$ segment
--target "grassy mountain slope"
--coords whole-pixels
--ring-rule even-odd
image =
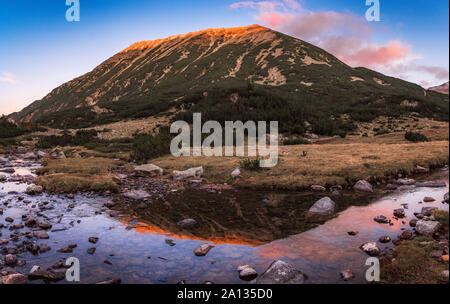
[[[107,60],[92,71],[57,88],[45,97],[10,117],[17,120],[36,122],[58,128],[80,128],[127,119],[159,115],[175,114],[175,119],[181,118],[188,120],[192,111],[201,111],[206,119],[225,120],[280,120],[282,131],[304,132],[304,120],[312,123],[318,133],[332,133],[328,130],[352,128],[348,123],[335,118],[343,116],[358,121],[369,121],[380,115],[394,116],[410,112],[417,112],[424,116],[441,120],[448,120],[448,96],[426,90],[415,84],[389,77],[364,68],[351,68],[323,50],[300,40],[257,25],[247,27],[224,29],[213,29],[176,36],[165,39],[137,43]]]

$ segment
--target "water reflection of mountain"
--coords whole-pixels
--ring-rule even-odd
[[[211,194],[204,191],[189,190],[185,192],[174,194],[165,200],[152,202],[146,210],[138,210],[134,207],[123,211],[131,216],[139,219],[139,224],[134,225],[135,230],[141,233],[153,233],[166,234],[171,237],[178,238],[200,239],[218,244],[237,244],[257,246],[306,231],[324,222],[310,219],[306,217],[306,213],[316,200],[327,194],[297,193],[270,193],[243,191],[231,191],[221,194]],[[348,196],[333,199],[338,203],[338,209],[342,210],[352,204],[358,204],[354,197]],[[188,218],[194,218],[199,224],[188,228],[181,228],[176,224],[180,221]]]

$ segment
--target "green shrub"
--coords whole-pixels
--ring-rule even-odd
[[[261,169],[260,164],[261,159],[258,157],[255,159],[253,159],[247,158],[241,161],[240,162],[240,168],[253,171],[259,170]]]
[[[412,142],[428,142],[429,140],[424,134],[415,132],[407,132],[405,135],[405,139]]]
[[[170,148],[172,137],[170,133],[168,128],[162,128],[158,135],[143,134],[135,135],[134,142],[131,155],[130,156],[132,160],[142,163],[150,159],[165,155],[170,153]]]

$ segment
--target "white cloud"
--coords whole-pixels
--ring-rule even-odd
[[[11,73],[7,72],[2,72],[0,75],[0,83],[7,83],[14,84],[18,82],[16,76]]]

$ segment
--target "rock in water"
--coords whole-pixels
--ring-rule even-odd
[[[305,281],[305,275],[301,271],[296,269],[292,266],[284,261],[279,260],[272,263],[266,271],[259,277],[251,282],[257,284],[303,284]]]
[[[34,195],[41,194],[43,192],[43,188],[42,186],[32,185],[34,186],[30,186],[26,189],[26,193],[30,195]]]
[[[417,182],[413,179],[399,179],[395,181],[395,184],[405,186],[415,185],[416,183]]]
[[[390,219],[382,215],[378,215],[375,219],[374,217],[374,221],[375,221],[382,224],[387,224],[391,222]]]
[[[394,216],[398,218],[403,218],[407,215],[405,215],[405,210],[402,208],[394,210]]]
[[[355,191],[368,193],[372,193],[373,191],[372,185],[368,182],[364,180],[360,180],[353,187]]]
[[[336,203],[328,197],[325,197],[318,201],[309,209],[308,214],[311,215],[330,215],[334,213],[335,209]]]
[[[340,273],[341,277],[344,281],[348,281],[354,278],[355,277],[354,273],[350,270],[345,270]]]
[[[443,188],[447,187],[446,183],[444,182],[435,181],[431,181],[429,182],[418,183],[417,182],[416,187],[420,187],[437,188]]]
[[[190,178],[200,178],[203,174],[204,172],[203,167],[196,167],[198,168],[193,168],[183,171],[173,171],[173,176],[174,180],[178,181],[183,180]]]
[[[380,250],[377,245],[376,242],[369,242],[360,246],[361,251],[362,250],[370,256],[375,257],[379,255],[381,251]]]
[[[391,240],[392,239],[388,236],[384,236],[382,237],[378,240],[382,243],[389,243]]]
[[[443,203],[447,203],[448,205],[449,201],[449,192],[447,192],[444,196],[444,198]]]
[[[144,164],[146,165],[136,166],[134,168],[135,172],[139,174],[151,176],[151,177],[162,176],[163,174],[163,169],[155,165],[151,164]]]
[[[215,246],[207,244],[205,244],[198,247],[194,250],[194,254],[197,256],[206,256],[211,249],[215,247]]]
[[[3,280],[3,284],[10,285],[17,285],[22,284],[20,285],[27,284],[27,279],[24,275],[16,273],[17,274],[12,274],[5,276],[0,279],[0,284]]]
[[[417,222],[416,227],[416,232],[417,234],[431,237],[437,232],[438,232],[441,226],[441,224],[439,222],[435,221],[427,221],[421,220]]]
[[[423,207],[421,213],[422,215],[427,216],[432,216],[433,212],[439,208],[435,207]]]
[[[422,200],[426,203],[430,203],[435,201],[435,199],[431,197],[426,197]]]
[[[252,268],[248,265],[243,265],[245,266],[239,266],[238,269],[240,279],[244,280],[245,281],[251,281],[255,279],[258,275],[258,273]]]

